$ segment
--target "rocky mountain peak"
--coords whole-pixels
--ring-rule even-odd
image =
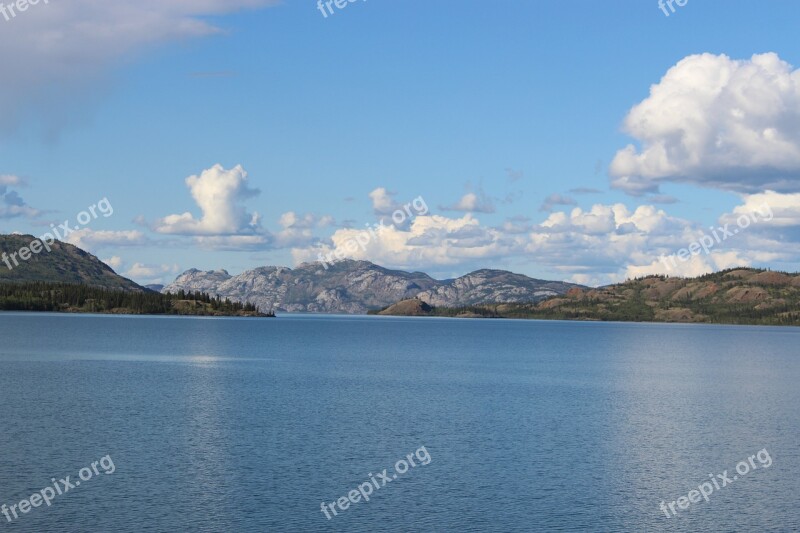
[[[507,302],[511,303],[536,302],[553,295],[564,295],[571,289],[579,286],[567,283],[536,280],[523,275],[500,270],[482,269],[458,278],[440,281],[422,272],[410,272],[388,269],[367,261],[344,260],[325,265],[320,263],[303,263],[295,268],[264,266],[232,276],[223,270],[207,271],[187,270],[172,283],[163,288],[163,292],[191,291],[200,290],[236,301],[253,303],[263,310],[292,312],[363,314],[370,310],[380,309],[402,300],[416,298],[428,305],[452,307],[482,303]]]

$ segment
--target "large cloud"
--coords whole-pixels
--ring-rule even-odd
[[[769,189],[781,192],[800,191],[800,72],[773,53],[752,56],[751,60],[734,60],[724,55],[705,54],[689,56],[670,69],[658,84],[651,87],[650,96],[633,108],[625,119],[624,130],[640,143],[639,147],[630,145],[618,152],[610,167],[613,186],[635,195],[658,192],[660,184],[669,181],[692,183],[709,187],[751,193]]]
[[[314,231],[330,227],[336,223],[332,216],[312,213],[299,214],[293,211],[284,212],[279,219],[281,230],[273,234],[262,226],[260,214],[248,212],[244,203],[260,193],[249,187],[246,171],[240,165],[228,170],[218,164],[200,174],[188,177],[185,182],[202,213],[199,218],[189,212],[169,215],[155,222],[151,228],[158,233],[193,237],[194,242],[207,249],[235,251],[252,251],[313,245],[318,241]]]
[[[221,15],[243,9],[277,4],[277,0],[139,0],[132,2],[101,0],[53,0],[48,3],[41,2],[7,21],[1,17],[0,46],[0,70],[3,74],[0,86],[0,129],[11,129],[22,119],[21,112],[33,112],[39,118],[47,121],[48,128],[57,128],[67,109],[73,109],[76,97],[83,95],[86,100],[92,100],[87,90],[95,86],[108,67],[161,43],[219,33],[221,29],[209,20],[208,16]]]
[[[205,236],[247,236],[259,233],[260,229],[259,214],[249,214],[243,205],[246,200],[257,195],[260,191],[248,188],[246,171],[239,165],[228,171],[218,164],[198,175],[190,176],[185,180],[193,198],[202,212],[202,216],[198,219],[190,212],[169,215],[157,221],[154,226],[154,230],[163,234]]]

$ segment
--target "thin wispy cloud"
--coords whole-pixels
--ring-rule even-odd
[[[599,194],[603,194],[605,191],[599,189],[588,187],[577,187],[579,188],[574,188],[567,191],[571,194],[582,195]]]
[[[573,198],[559,194],[555,193],[548,196],[541,205],[539,210],[544,212],[548,212],[552,211],[555,206],[568,206],[577,205],[577,201]]]
[[[99,91],[104,91],[108,74],[111,69],[167,43],[224,34],[226,30],[209,18],[243,10],[278,5],[279,0],[139,0],[135,2],[101,2],[94,0],[64,0],[40,5],[13,19],[13,24],[4,22],[0,36],[0,70],[3,74],[3,82],[0,86],[0,131],[10,132],[15,130],[23,120],[36,120],[45,131],[54,134],[66,123],[80,119],[78,107],[85,108],[95,104]]]

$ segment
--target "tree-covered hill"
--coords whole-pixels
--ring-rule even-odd
[[[414,315],[461,317],[512,318],[578,320],[700,323],[775,325],[800,325],[800,275],[746,268],[738,268],[694,278],[651,276],[596,289],[572,289],[564,296],[555,297],[536,304],[515,304],[488,302],[478,305],[454,308],[436,307],[420,314],[418,308]],[[384,314],[405,315],[404,308],[416,308],[412,306],[392,306],[379,313]]]
[[[30,249],[31,243],[37,239],[30,235],[0,235],[0,283],[13,282],[31,282],[35,281],[80,284],[111,289],[118,289],[134,291],[144,291],[145,289],[132,281],[117,274],[108,266],[93,255],[73,245],[57,241],[49,245],[50,251],[41,247],[39,253],[24,254],[29,257],[26,261],[19,256],[22,249]]]

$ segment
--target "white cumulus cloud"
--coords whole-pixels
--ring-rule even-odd
[[[651,87],[649,97],[631,109],[624,122],[624,130],[639,142],[639,147],[631,144],[617,153],[609,168],[613,186],[634,195],[659,192],[659,184],[670,181],[689,183],[715,188],[750,193],[767,189],[783,192],[800,191],[800,73],[774,53],[758,54],[747,60],[734,60],[725,55],[702,54],[687,57],[671,68],[659,82]]]
[[[395,199],[397,193],[388,191],[386,188],[380,187],[369,193],[369,196],[372,202],[373,210],[376,215],[391,215],[399,206]]]
[[[260,222],[258,213],[251,214],[247,212],[243,204],[248,199],[257,195],[260,191],[248,188],[246,171],[239,165],[228,171],[218,164],[198,175],[190,176],[185,180],[193,198],[203,214],[198,219],[190,212],[169,215],[157,221],[154,226],[154,230],[163,234],[209,236],[224,236],[251,235],[260,231]]]

